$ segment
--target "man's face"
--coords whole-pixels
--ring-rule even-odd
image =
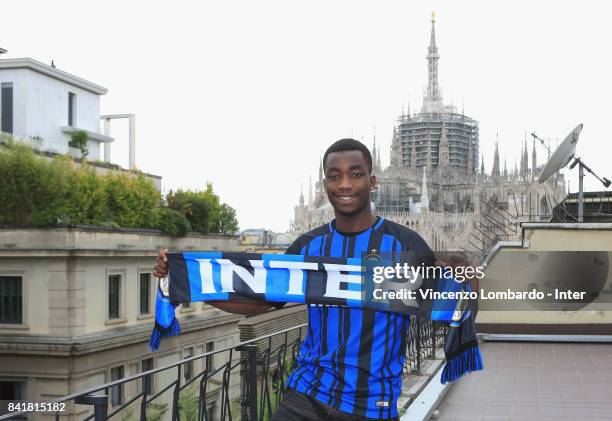
[[[350,215],[357,214],[365,208],[370,206],[370,190],[374,188],[376,181],[375,177],[369,174],[367,162],[361,151],[357,150],[333,152],[327,156],[325,164],[325,185],[328,198],[335,211],[344,215]]]

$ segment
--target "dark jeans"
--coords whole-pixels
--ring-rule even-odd
[[[272,418],[271,421],[371,421],[373,419],[355,416],[340,411],[336,409],[323,404],[307,395],[297,392],[292,389],[287,389],[282,400]],[[397,418],[388,421],[397,421]]]

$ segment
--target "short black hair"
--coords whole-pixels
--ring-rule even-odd
[[[323,159],[323,168],[325,168],[327,158],[330,153],[346,151],[350,151],[354,150],[361,151],[367,163],[368,172],[371,174],[372,172],[372,157],[370,152],[368,148],[361,142],[352,138],[344,138],[335,142],[328,148],[324,154]]]

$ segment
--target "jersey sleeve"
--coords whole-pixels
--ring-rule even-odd
[[[301,252],[301,248],[302,248],[298,237],[287,249],[286,248],[285,254],[289,254],[298,255],[302,254]]]
[[[411,256],[412,264],[430,266],[435,265],[436,258],[435,254],[425,240],[415,231],[409,230],[400,240],[402,244],[402,252]]]
[[[402,245],[402,250],[401,263],[416,267],[422,267],[421,273],[419,276],[421,283],[418,289],[438,291],[438,278],[433,270],[426,269],[435,267],[436,258],[435,254],[425,240],[416,231],[410,230],[406,230],[400,238]],[[418,293],[416,301],[419,303],[419,311],[422,315],[427,317],[430,313],[434,304],[433,300],[424,298]]]

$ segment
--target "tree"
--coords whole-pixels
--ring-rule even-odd
[[[208,183],[205,190],[197,191],[185,190],[170,191],[166,196],[166,202],[168,207],[183,214],[189,222],[193,231],[202,233],[233,234],[238,230],[238,224],[236,218],[235,210],[226,204],[221,204],[218,195],[214,194],[212,184]]]
[[[234,209],[226,204],[223,204],[220,206],[217,223],[216,232],[220,234],[229,235],[235,234],[238,230],[238,222],[236,217],[236,213]]]
[[[184,236],[192,230],[189,222],[183,214],[167,207],[163,207],[158,210],[158,219],[157,228],[161,230],[164,234],[172,236]]]

